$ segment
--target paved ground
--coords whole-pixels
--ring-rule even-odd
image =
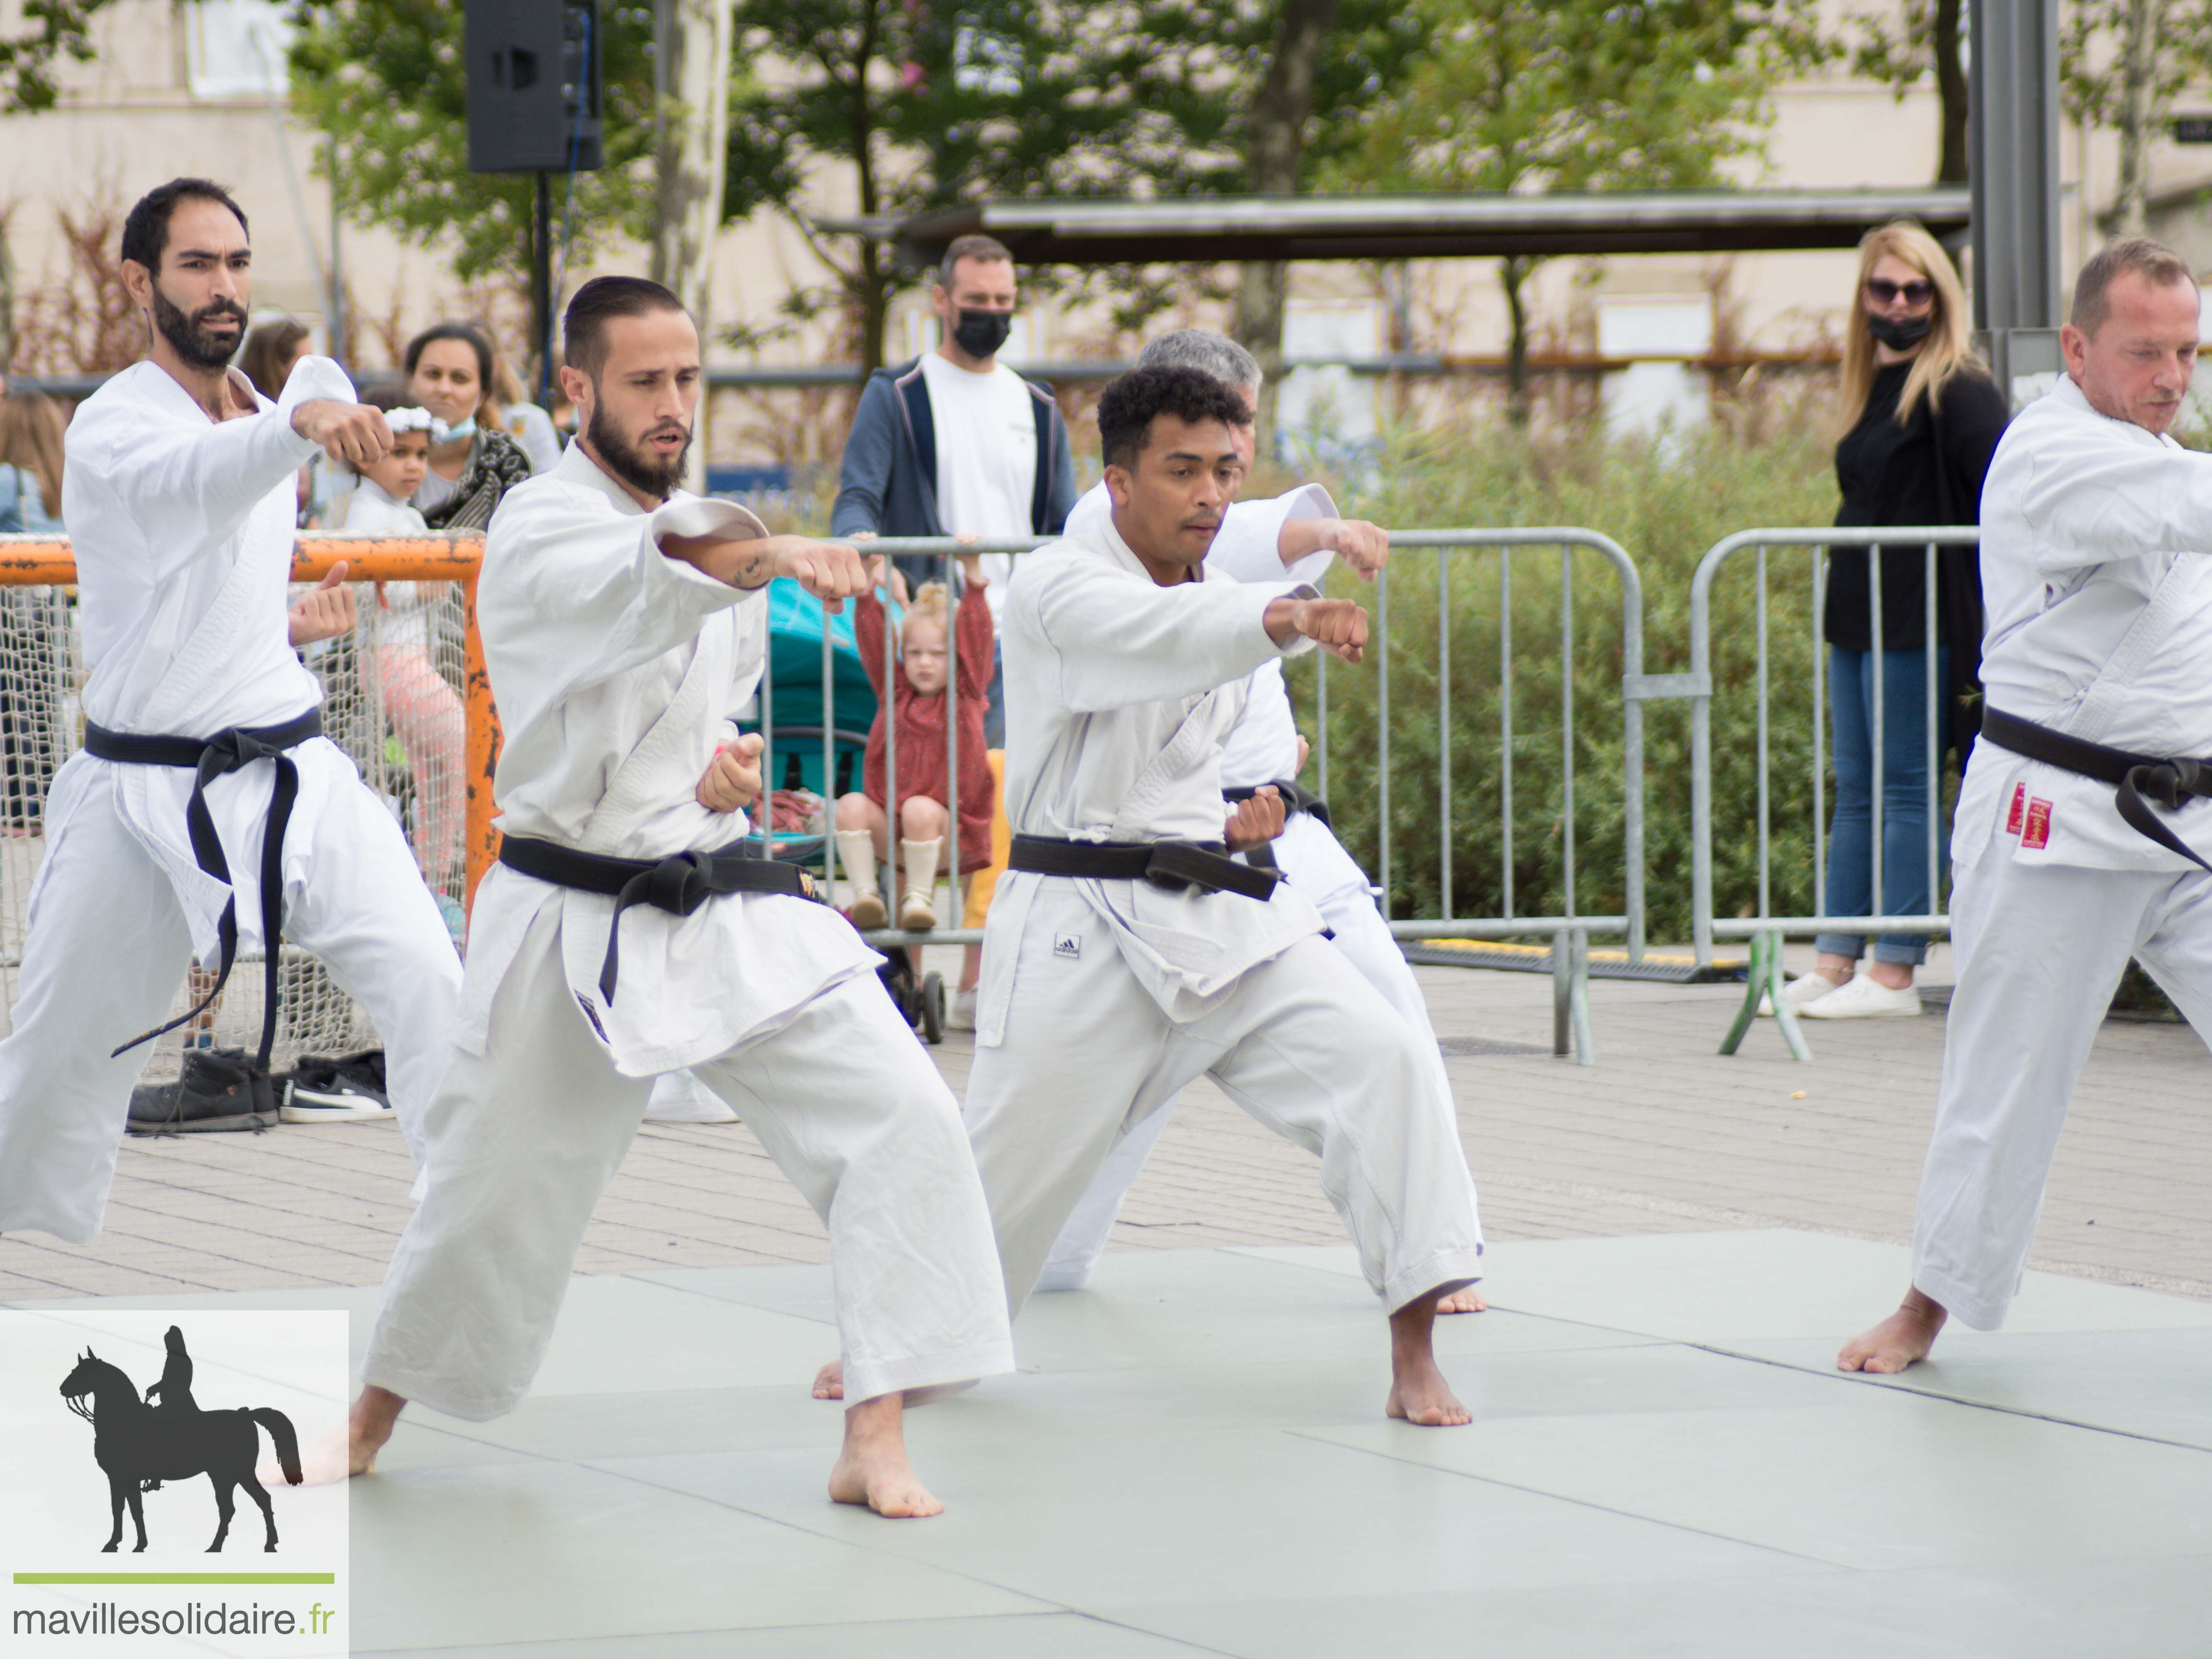
[[[1598,981],[1592,988],[1601,1063],[1589,1069],[1540,1054],[1478,1054],[1450,1059],[1465,1137],[1493,1240],[1784,1227],[1904,1242],[1941,1060],[1942,1018],[1808,1025],[1817,1058],[1794,1065],[1766,1021],[1733,1059],[1713,1053],[1739,989]],[[64,1247],[40,1235],[0,1239],[0,1301],[214,1290],[367,1285],[378,1281],[407,1211],[408,1165],[389,1126],[337,1126],[126,1144],[104,1236],[89,1248]],[[2185,1027],[2112,1024],[2104,1029],[2067,1129],[2039,1235],[2036,1265],[2069,1274],[2212,1298],[2212,1058]],[[592,1274],[825,1261],[822,1229],[742,1127],[647,1127],[599,1210],[579,1266]],[[1194,1089],[1122,1214],[1117,1248],[1334,1244],[1342,1235],[1313,1182],[1310,1161],[1201,1086]],[[1442,1036],[1548,1048],[1549,981],[1535,975],[1420,969]],[[957,1091],[972,1053],[957,1036],[935,1052]],[[1929,981],[1948,975],[1940,947]]]

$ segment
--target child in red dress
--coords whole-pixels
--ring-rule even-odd
[[[854,601],[854,631],[860,656],[879,700],[868,741],[862,790],[838,800],[836,818],[839,860],[854,886],[851,920],[864,929],[886,926],[890,910],[878,881],[878,865],[890,856],[886,794],[886,720],[896,717],[900,865],[905,874],[898,907],[899,926],[911,932],[936,927],[935,888],[940,869],[969,872],[988,866],[995,792],[988,759],[984,721],[994,653],[993,621],[973,556],[963,560],[963,590],[947,641],[948,594],[943,583],[924,583],[906,607],[899,631],[899,672],[892,691],[885,690],[884,605],[876,593]],[[945,721],[947,678],[955,678],[952,699],[957,712],[959,822],[957,848],[948,855],[945,842],[950,823]],[[894,569],[884,571],[894,600],[903,603],[902,584]],[[957,646],[957,675],[949,659]]]

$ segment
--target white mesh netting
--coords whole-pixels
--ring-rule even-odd
[[[456,581],[353,583],[362,623],[351,635],[307,647],[303,656],[323,685],[325,733],[355,761],[365,781],[396,817],[457,939],[463,919],[466,731],[461,589]],[[56,769],[82,744],[83,662],[73,589],[51,586],[0,585],[0,988],[10,1015],[16,999],[32,880],[45,852],[41,808]],[[337,988],[320,962],[289,944],[283,951],[280,1007],[272,1065],[287,1069],[301,1054],[341,1055],[378,1045],[368,1016]],[[261,958],[242,955],[208,1024],[208,1018],[159,1039],[146,1075],[150,1080],[174,1077],[183,1042],[211,1036],[215,1045],[253,1049],[258,1040],[262,997]],[[180,1015],[204,994],[207,981],[195,967],[171,1012]]]

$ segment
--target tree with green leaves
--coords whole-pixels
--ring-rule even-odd
[[[415,246],[449,247],[453,271],[464,282],[489,274],[525,284],[531,265],[536,182],[530,173],[472,173],[468,170],[462,8],[448,0],[297,0],[290,59],[293,109],[331,140],[324,159],[339,210],[355,221],[383,225]],[[652,7],[608,3],[601,6],[605,166],[555,180],[556,233],[574,252],[622,234],[650,240],[655,195]]]
[[[1638,190],[1721,186],[1723,162],[1760,155],[1770,89],[1780,76],[1833,53],[1815,28],[1811,0],[1409,0],[1427,29],[1427,46],[1401,83],[1387,88],[1358,119],[1360,143],[1325,170],[1337,188],[1496,192]],[[1517,418],[1525,416],[1529,325],[1523,289],[1537,258],[1516,255],[1500,260],[1500,279],[1510,319],[1508,380],[1510,405]]]
[[[1856,74],[1889,85],[1899,102],[1932,75],[1940,105],[1940,134],[1936,184],[1963,184],[1968,181],[1968,106],[1965,59],[1964,0],[1905,0],[1902,7],[1853,14],[1850,21],[1856,37],[1850,49],[1851,67]]]
[[[15,31],[0,31],[0,114],[52,109],[58,99],[55,67],[64,61],[90,63],[95,55],[90,31],[94,15],[114,0],[23,0],[20,9],[21,27]]]
[[[2074,0],[2062,27],[2060,94],[2065,113],[2079,126],[2117,131],[2120,143],[2118,177],[2110,223],[2119,235],[2141,235],[2145,232],[2148,188],[2148,149],[2154,135],[2169,115],[2175,95],[2212,65],[2212,4],[2206,0]]]

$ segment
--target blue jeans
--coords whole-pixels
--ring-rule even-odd
[[[1832,646],[1828,647],[1835,800],[1828,846],[1824,913],[1830,916],[1931,914],[1928,854],[1929,762],[1927,733],[1927,653],[1919,648],[1881,653],[1883,770],[1882,816],[1883,894],[1878,913],[1871,893],[1874,687],[1873,653]],[[1925,960],[1925,935],[1883,935],[1874,946],[1876,961],[1915,966]],[[1948,647],[1937,649],[1936,678],[1939,709],[1936,746],[1939,757],[1947,739]],[[1817,951],[1856,960],[1865,951],[1862,935],[1824,934],[1816,937]],[[1948,838],[1938,827],[1938,875],[1948,862]]]

